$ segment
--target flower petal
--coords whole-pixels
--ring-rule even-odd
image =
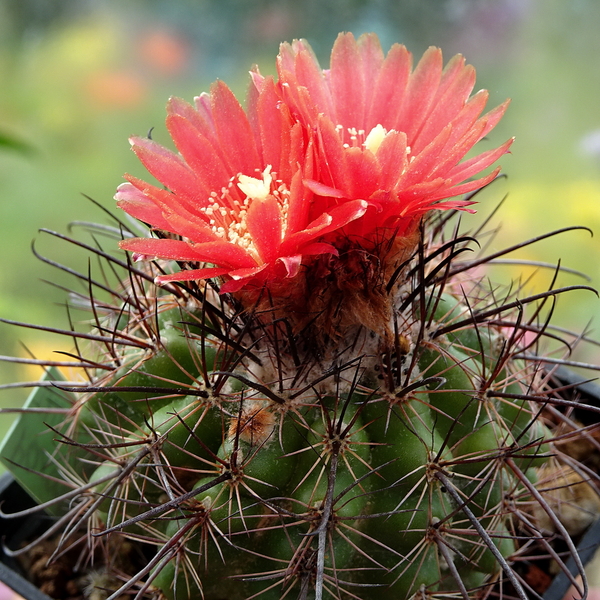
[[[395,129],[400,130],[398,120],[399,115],[406,99],[406,89],[409,79],[412,62],[412,56],[404,46],[395,44],[390,50],[382,65],[377,78],[369,103],[365,130],[369,131],[379,123],[387,129]]]
[[[330,91],[326,84],[323,73],[314,54],[308,45],[304,41],[300,40],[291,45],[283,43],[280,48],[280,54],[277,61],[277,67],[282,94],[287,103],[306,118],[315,119],[319,113],[333,114],[333,106]]]
[[[331,56],[330,83],[331,87],[331,95],[335,106],[333,115],[333,119],[336,125],[340,124],[345,128],[352,127],[363,128],[365,120],[365,85],[364,72],[360,67],[362,60],[356,41],[351,33],[345,33],[338,36],[334,44]]]
[[[179,261],[189,261],[196,262],[203,259],[201,255],[198,255],[190,245],[183,241],[166,239],[146,238],[133,238],[119,242],[119,248],[150,257],[155,257]]]
[[[212,87],[211,99],[212,111],[217,133],[221,146],[227,149],[226,159],[228,160],[230,172],[234,174],[241,173],[252,176],[256,172],[260,172],[262,164],[258,155],[253,134],[246,114],[240,104],[225,83],[218,81]]]
[[[232,271],[228,274],[233,278],[229,281],[223,283],[220,289],[220,293],[233,293],[240,290],[252,282],[254,278],[266,269],[268,265],[263,265],[258,267],[243,269]]]
[[[297,255],[279,257],[278,259],[285,267],[288,277],[295,277],[298,273],[300,269],[302,262],[302,254],[295,254]]]
[[[128,182],[122,184],[117,188],[117,192],[115,198],[119,207],[131,216],[147,224],[161,229],[170,231],[168,222],[164,218],[160,209],[156,204],[130,183]]]
[[[257,264],[253,257],[244,249],[240,246],[236,244],[227,242],[216,241],[193,245],[193,250],[202,261],[212,263],[217,266],[226,267],[231,269],[254,268]]]
[[[250,203],[246,217],[246,222],[249,234],[259,254],[264,262],[274,262],[278,257],[278,253],[282,238],[282,218],[281,209],[277,200],[272,195],[268,195],[265,199],[255,199]]]
[[[474,175],[492,164],[508,151],[515,138],[511,138],[500,147],[483,153],[468,160],[460,164],[447,175],[452,178],[453,182],[458,183]]]
[[[407,155],[407,138],[405,132],[391,131],[386,134],[377,152],[376,157],[380,167],[381,174],[379,184],[380,189],[386,190],[390,190],[394,188],[407,168],[408,164]]]
[[[197,177],[182,158],[152,140],[133,136],[130,140],[133,150],[149,172],[174,193],[181,195],[192,201],[197,201],[207,194]]]
[[[433,102],[433,108],[428,115],[426,121],[411,145],[413,153],[418,153],[434,139],[438,132],[455,119],[467,101],[475,83],[475,69],[469,65],[464,66],[464,59],[460,56],[456,56],[447,66],[448,73],[452,73],[452,77],[444,90],[444,78],[449,76],[445,72],[436,97]],[[458,69],[452,68],[454,62]]]
[[[256,101],[255,110],[250,111],[250,116],[256,120],[257,135],[260,142],[263,164],[271,165],[281,181],[289,181],[295,166],[289,162],[292,140],[292,131],[294,122],[286,104],[281,102],[272,78],[266,78],[261,89]],[[296,136],[293,142],[297,143],[301,140]]]
[[[286,238],[281,244],[280,251],[281,255],[289,255],[294,254],[318,237],[341,229],[353,221],[363,216],[366,212],[369,205],[365,200],[351,200],[323,214],[308,225],[305,229]]]
[[[370,197],[379,187],[381,176],[381,171],[380,164],[372,152],[368,151],[364,151],[359,147],[345,149],[344,156],[347,172],[353,173],[347,188],[348,192],[348,197],[365,199]]]
[[[342,191],[323,184],[321,182],[310,179],[305,179],[304,182],[307,187],[316,194],[321,196],[335,198],[345,198],[346,196]]]
[[[397,119],[397,125],[393,128],[406,132],[409,146],[411,145],[429,113],[440,82],[442,70],[442,54],[439,48],[430,47],[425,53],[410,77],[406,90],[406,98]]]
[[[207,195],[214,190],[219,190],[228,183],[231,176],[226,163],[220,156],[219,147],[214,140],[206,136],[204,132],[209,128],[202,125],[199,117],[192,107],[179,100],[171,99],[168,106],[167,127],[178,149],[181,153],[185,161],[202,183]]]

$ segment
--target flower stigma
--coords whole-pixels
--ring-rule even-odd
[[[381,124],[378,124],[370,131],[365,140],[363,144],[367,150],[369,150],[374,154],[377,152],[381,144],[385,138],[388,132]]]
[[[270,194],[272,179],[271,171],[272,166],[268,164],[262,174],[262,179],[255,178],[241,174],[238,177],[238,187],[248,198],[255,199],[265,199]]]

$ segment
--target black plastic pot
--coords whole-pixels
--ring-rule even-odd
[[[2,542],[0,549],[0,580],[20,595],[26,600],[52,600],[49,596],[42,592],[26,579],[17,561],[5,553],[4,548],[16,549],[25,540],[44,530],[50,524],[50,518],[42,515],[37,515],[27,518],[5,520],[0,518],[0,535]],[[561,367],[554,372],[554,378],[558,387],[567,387],[571,388],[564,395],[568,398],[578,397],[582,405],[600,406],[600,385],[592,383],[568,369]],[[14,513],[36,504],[8,473],[0,476],[0,503],[4,513]],[[588,528],[578,545],[578,551],[583,565],[589,562],[600,546],[600,518]],[[561,572],[553,581],[544,594],[543,600],[563,600],[571,584],[567,575]],[[575,413],[583,423],[598,422],[598,414],[583,408]],[[575,562],[571,559],[567,561],[567,566],[573,574],[577,574]]]
[[[600,385],[589,381],[576,373],[564,367],[560,367],[554,371],[554,378],[559,386],[573,386],[571,391],[565,393],[566,398],[577,397],[583,406],[588,405],[600,408]],[[577,548],[582,564],[586,565],[594,556],[600,546],[600,519],[597,519],[588,529],[579,542]],[[571,585],[569,578],[566,573],[561,571],[554,579],[544,594],[544,600],[563,600]],[[598,413],[587,410],[582,406],[582,409],[575,411],[577,418],[585,424],[597,423],[600,419]],[[577,575],[577,568],[572,558],[567,561],[566,566],[573,575]]]
[[[2,544],[0,548],[0,580],[26,600],[52,600],[47,595],[26,579],[17,561],[12,557],[6,554],[5,548],[16,549],[26,539],[48,526],[49,521],[41,515],[8,520],[0,519],[0,531]],[[8,472],[0,477],[0,501],[3,512],[9,513],[21,511],[36,504],[18,484]]]

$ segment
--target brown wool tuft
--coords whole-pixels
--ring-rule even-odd
[[[270,410],[264,402],[249,400],[244,403],[238,416],[232,418],[229,425],[228,434],[229,439],[234,439],[237,437],[246,443],[252,446],[261,446],[267,443],[273,434],[276,418],[275,414]]]
[[[321,354],[332,344],[352,334],[361,326],[373,332],[389,343],[393,338],[392,318],[397,292],[404,280],[402,271],[399,276],[395,273],[414,253],[419,238],[418,231],[408,237],[394,239],[369,250],[356,243],[348,242],[337,256],[329,255],[321,256],[306,266],[304,272],[294,278],[284,280],[271,296],[263,288],[260,292],[243,290],[235,295],[246,309],[258,316],[264,325],[281,319],[290,324],[293,334],[298,334]],[[388,289],[392,277],[396,282]]]

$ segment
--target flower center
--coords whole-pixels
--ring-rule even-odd
[[[213,232],[218,235],[226,241],[239,245],[248,252],[260,263],[260,257],[247,226],[247,214],[250,204],[254,201],[261,201],[271,196],[276,199],[280,207],[282,227],[282,240],[287,229],[290,192],[286,184],[276,178],[276,173],[272,172],[272,166],[268,164],[259,178],[248,176],[241,173],[231,178],[227,186],[222,188],[220,196],[217,192],[211,192],[208,205],[200,209],[206,216]]]

